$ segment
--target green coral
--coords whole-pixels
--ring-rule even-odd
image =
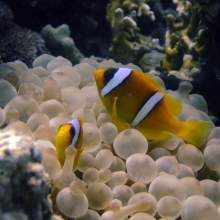
[[[198,4],[193,0],[192,3],[188,1],[184,0],[179,1],[173,0],[173,2],[176,6],[176,10],[178,13],[178,17],[175,19],[180,22],[176,22],[174,17],[171,13],[167,17],[168,25],[168,29],[165,36],[166,40],[165,45],[165,54],[162,60],[161,68],[164,73],[174,70],[184,69],[184,71],[188,70],[190,76],[190,71],[200,67],[200,60],[204,55],[211,47],[211,43],[209,29],[203,24],[199,15]]]
[[[51,25],[47,25],[42,29],[41,34],[43,37],[45,41],[47,46],[51,51],[54,55],[58,56],[61,55],[66,58],[70,60],[72,64],[76,64],[82,60],[83,56],[78,49],[77,49],[73,40],[70,36],[70,33],[69,26],[65,24],[62,25],[54,29]]]
[[[136,22],[137,17],[142,16],[147,16],[150,20],[155,21],[154,12],[150,11],[150,7],[146,4],[144,0],[111,0],[107,7],[107,19],[112,29],[113,35],[112,45],[109,50],[110,56],[115,58],[115,60],[122,62],[127,63],[131,62],[137,64],[146,52],[149,52],[151,49],[151,42],[149,43],[146,36],[140,34],[140,30]]]

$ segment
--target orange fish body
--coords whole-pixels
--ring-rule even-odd
[[[145,137],[151,140],[163,140],[171,138],[171,133],[175,134],[184,140],[197,146],[200,146],[204,143],[205,135],[212,126],[209,122],[183,122],[176,119],[182,110],[182,106],[180,102],[174,98],[166,94],[157,82],[150,76],[141,72],[124,68],[115,69],[113,68],[105,68],[94,71],[94,75],[96,82],[99,95],[104,105],[109,113],[113,118],[113,123],[121,130],[128,128],[128,124],[143,133]]]

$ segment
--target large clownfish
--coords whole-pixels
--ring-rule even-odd
[[[58,156],[58,159],[62,167],[64,164],[66,156],[65,153],[65,149],[70,145],[74,146],[76,148],[77,152],[76,156],[75,157],[73,166],[74,168],[77,167],[79,159],[79,157],[83,150],[84,150],[92,145],[95,141],[86,146],[82,148],[83,136],[83,131],[82,127],[83,125],[83,121],[81,118],[77,118],[70,121],[66,124],[61,125],[58,130],[56,137],[56,140],[55,145]]]
[[[171,138],[171,132],[187,142],[199,147],[204,143],[208,131],[213,127],[211,123],[207,122],[190,121],[186,122],[180,121],[176,118],[182,110],[182,105],[178,100],[166,94],[160,86],[157,81],[148,75],[142,72],[125,68],[105,68],[94,71],[94,75],[99,95],[108,112],[112,117],[113,123],[117,126],[119,130],[123,130],[129,128],[129,125],[138,130],[149,140],[165,140]]]

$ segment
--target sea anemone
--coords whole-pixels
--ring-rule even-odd
[[[64,219],[73,218],[79,220],[89,219],[98,220],[122,220],[126,218],[133,220],[175,219],[180,217],[184,220],[192,219],[218,219],[218,210],[220,203],[220,193],[218,180],[220,171],[219,156],[219,148],[220,142],[219,127],[214,127],[204,138],[205,144],[200,148],[186,142],[172,134],[170,139],[157,141],[148,140],[141,132],[132,128],[120,131],[115,124],[115,115],[110,115],[98,96],[93,77],[93,70],[105,66],[123,66],[111,60],[105,61],[99,63],[91,59],[86,59],[82,62],[74,66],[67,59],[44,54],[36,59],[33,63],[33,69],[28,68],[25,64],[19,61],[4,64],[0,66],[0,70],[4,76],[13,70],[18,80],[14,88],[13,82],[2,79],[4,86],[0,89],[9,96],[0,96],[0,126],[4,126],[3,131],[9,133],[16,131],[20,133],[21,137],[28,137],[41,154],[43,166],[51,185],[50,196],[53,203],[53,212],[61,215]],[[189,90],[193,87],[188,83],[182,83],[178,91],[169,91],[169,93],[180,100],[184,108],[178,119],[183,120],[205,120],[212,122],[207,113],[207,104],[201,96],[189,95]],[[60,126],[67,124],[75,118],[81,117],[85,122],[82,126],[83,135],[81,148],[77,149],[71,144],[64,149],[65,157],[64,163],[60,164],[56,144],[56,136]],[[73,167],[77,153],[81,149],[77,165]],[[163,87],[165,91],[166,89],[162,82],[155,77]],[[68,132],[76,132],[72,130]]]

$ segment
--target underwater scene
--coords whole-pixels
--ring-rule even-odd
[[[0,0],[0,220],[220,220],[220,51],[220,0],[52,0]]]

